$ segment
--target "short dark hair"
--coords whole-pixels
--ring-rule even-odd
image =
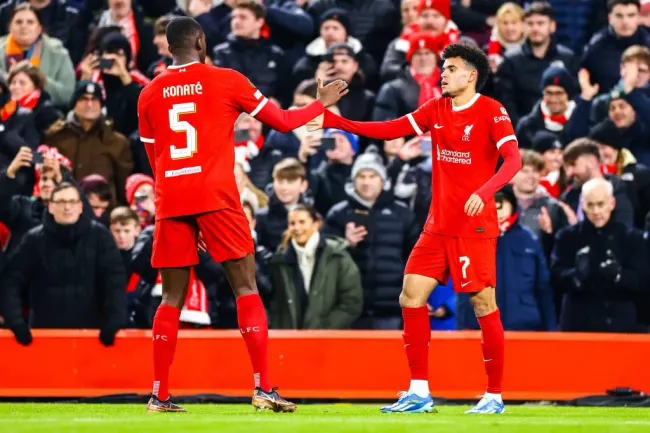
[[[524,18],[528,18],[534,15],[538,15],[545,16],[552,20],[555,20],[554,16],[554,12],[551,4],[545,1],[537,1],[528,5],[525,9],[524,14]]]
[[[86,189],[84,191],[87,196],[91,194],[96,194],[100,200],[108,202],[112,202],[113,198],[112,187],[107,183],[101,183],[97,182],[97,183],[92,184],[90,188]]]
[[[607,9],[608,13],[611,13],[614,7],[618,5],[624,5],[622,6],[631,5],[635,5],[639,11],[641,9],[641,5],[640,0],[608,0],[607,5]]]
[[[200,24],[192,18],[188,17],[177,17],[170,21],[166,28],[166,35],[171,52],[174,48],[187,49],[192,47],[197,37],[204,33]]]
[[[27,60],[23,60],[13,65],[9,70],[9,74],[7,80],[7,85],[10,85],[13,80],[18,74],[23,73],[29,77],[33,84],[36,89],[41,90],[45,88],[47,78],[37,67],[32,64]]]
[[[232,8],[235,9],[239,8],[244,9],[250,10],[254,15],[256,19],[265,18],[265,9],[263,5],[259,3],[254,0],[235,0],[233,3]]]
[[[591,155],[595,157],[600,161],[600,155],[599,148],[595,141],[586,137],[582,137],[571,142],[565,149],[563,155],[563,159],[564,163],[571,164],[575,162],[578,157],[585,155]]]
[[[487,81],[489,72],[489,65],[487,55],[476,45],[464,43],[450,44],[444,49],[442,57],[445,59],[458,57],[464,61],[466,65],[477,70],[478,75],[476,85],[476,90],[477,92],[481,90]]]
[[[294,94],[305,95],[315,99],[317,98],[318,84],[315,79],[307,79],[299,83],[294,92]]]
[[[81,193],[77,187],[73,184],[69,182],[63,182],[59,184],[55,186],[55,187],[52,191],[50,199],[52,202],[54,199],[54,197],[58,192],[69,189],[74,189],[77,193],[79,198],[81,198]]]
[[[139,217],[136,211],[126,206],[121,206],[116,208],[111,211],[110,216],[110,225],[117,224],[126,225],[130,222],[134,222],[137,227],[140,223]]]
[[[301,179],[303,180],[307,178],[306,170],[301,162],[298,159],[291,157],[280,160],[273,168],[272,175],[272,179],[283,179],[290,180]]]

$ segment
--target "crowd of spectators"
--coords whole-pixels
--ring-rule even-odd
[[[137,131],[137,101],[142,87],[172,64],[164,29],[173,16],[193,16],[207,33],[209,64],[235,69],[246,75],[271,101],[285,108],[303,106],[316,98],[317,80],[346,79],[351,92],[331,109],[353,120],[386,120],[404,116],[440,93],[441,51],[452,42],[478,44],[489,56],[491,75],[482,93],[501,101],[515,126],[524,165],[519,173],[496,197],[501,234],[497,246],[497,299],[506,330],[622,332],[650,332],[649,238],[650,218],[650,0],[551,0],[547,1],[451,0],[7,0],[0,6],[0,219],[0,325],[11,329],[21,344],[31,343],[31,328],[98,328],[101,343],[111,345],[119,328],[149,328],[162,294],[159,272],[150,265],[155,217],[152,173]],[[268,311],[271,329],[401,329],[401,310],[398,302],[406,260],[425,222],[431,199],[432,144],[430,135],[379,142],[339,130],[308,132],[305,126],[284,134],[270,129],[243,113],[235,124],[236,163],[234,173],[256,246],[257,284]],[[200,264],[194,267],[180,322],[191,328],[236,328],[236,307],[222,267],[201,251]],[[467,297],[454,294],[451,280],[430,295],[429,310],[433,329],[479,329]]]

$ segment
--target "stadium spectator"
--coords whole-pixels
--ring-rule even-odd
[[[551,197],[558,198],[565,187],[565,182],[563,169],[562,165],[563,161],[562,145],[555,134],[544,129],[537,132],[532,139],[532,150],[540,154],[543,159],[543,166],[539,183]]]
[[[532,2],[525,10],[525,28],[526,40],[522,45],[505,54],[504,59],[498,69],[494,79],[495,98],[503,104],[509,114],[514,125],[518,123],[519,119],[529,113],[539,98],[539,85],[544,71],[550,66],[561,66],[568,70],[571,77],[576,74],[579,61],[570,49],[557,43],[554,36],[556,29],[553,10],[547,2]]]
[[[308,170],[308,178],[311,195],[314,200],[314,206],[320,214],[326,214],[333,205],[347,198],[345,187],[350,178],[354,158],[359,150],[359,138],[355,135],[338,129],[329,129],[324,132],[324,137],[333,137],[335,141],[335,148],[325,150],[319,149],[321,142],[303,142],[299,151],[299,159],[302,163],[307,160],[309,154],[315,150],[324,154],[324,161],[317,170]]]
[[[19,344],[28,345],[32,339],[30,328],[89,328],[100,329],[99,340],[106,346],[113,345],[116,332],[126,324],[126,276],[120,255],[108,229],[93,220],[91,215],[84,213],[80,192],[73,184],[63,182],[53,189],[43,223],[27,233],[9,259],[2,279],[1,302],[6,325],[13,332]],[[23,317],[22,305],[29,305],[29,320]]]
[[[105,178],[109,183],[113,196],[119,204],[126,204],[125,194],[126,178],[132,173],[133,167],[132,157],[129,143],[126,137],[113,129],[113,121],[102,114],[104,100],[100,86],[90,81],[81,80],[77,85],[72,100],[73,109],[68,113],[66,120],[60,120],[50,128],[44,141],[55,147],[72,162],[72,170],[74,178],[79,180],[91,174],[98,174]]]
[[[418,19],[418,7],[421,0],[400,0],[400,8],[401,22],[403,27],[402,32]]]
[[[645,118],[650,118],[650,111],[646,108],[639,107],[648,107],[647,98],[650,98],[650,88],[648,85],[650,82],[650,48],[638,45],[633,45],[625,50],[622,55],[620,62],[620,70],[621,80],[615,85],[613,90],[622,94],[624,98],[638,110],[644,114]],[[608,117],[609,107],[611,99],[611,93],[607,92],[594,98],[590,116],[591,125],[598,123]],[[587,85],[590,84],[590,78],[587,72],[583,79]]]
[[[585,217],[582,196],[582,186],[591,179],[604,178],[611,183],[616,204],[616,208],[613,213],[614,220],[629,227],[633,227],[635,211],[629,198],[625,184],[617,176],[610,174],[603,174],[601,170],[600,152],[597,144],[589,138],[581,138],[574,141],[567,146],[563,155],[563,161],[567,176],[572,182],[560,198],[562,202],[567,203],[576,214],[578,221],[582,221]]]
[[[540,84],[542,98],[535,104],[530,113],[519,119],[516,128],[516,134],[521,148],[531,148],[533,137],[538,131],[545,130],[555,133],[561,143],[567,143],[576,137],[572,137],[573,132],[571,124],[572,115],[576,107],[576,102],[572,99],[574,95],[574,79],[566,69],[562,67],[551,66],[544,71]]]
[[[342,79],[348,83],[349,94],[338,102],[337,106],[340,111],[342,116],[354,120],[370,120],[372,117],[372,112],[375,102],[375,94],[366,88],[365,79],[363,74],[360,70],[358,57],[354,50],[350,45],[344,43],[342,44],[334,44],[329,47],[324,61],[331,63],[334,72],[321,69],[317,69],[315,78],[320,79],[325,82],[337,79]]]
[[[403,274],[406,260],[419,235],[419,230],[414,221],[414,215],[406,206],[397,202],[391,192],[385,168],[379,155],[373,151],[359,156],[352,167],[351,176],[353,183],[346,187],[347,198],[334,206],[329,212],[326,219],[326,232],[344,238],[348,244],[350,253],[361,272],[364,290],[364,313],[354,326],[360,329],[399,329],[402,320],[398,299],[401,291]]]
[[[375,59],[376,64],[380,64],[385,52],[387,44],[400,33],[400,21],[399,14],[393,0],[314,0],[309,2],[307,10],[315,22],[319,22],[320,17],[327,11],[334,8],[343,9],[353,20],[351,35],[360,40],[363,46]]]
[[[363,291],[359,269],[346,250],[346,244],[343,239],[326,237],[321,231],[323,221],[311,206],[297,205],[288,212],[288,229],[280,249],[268,262],[268,271],[274,291],[269,308],[269,317],[270,329],[349,329],[362,312],[363,306]]]
[[[428,298],[427,305],[429,312],[431,330],[455,330],[457,326],[456,321],[456,296],[453,290],[453,286],[450,279],[446,285],[438,285]]]
[[[306,170],[299,160],[292,158],[288,158],[282,160],[275,165],[273,169],[272,193],[269,198],[269,205],[256,213],[256,223],[257,243],[272,252],[276,251],[282,240],[283,234],[287,228],[287,220],[288,210],[297,204],[306,202],[304,195],[308,187]]]
[[[190,16],[200,23],[206,35],[208,52],[211,53],[215,46],[223,42],[230,31],[230,13],[232,9],[233,0],[220,2],[211,0],[175,0],[176,6],[172,11],[173,15]]]
[[[114,208],[110,213],[108,223],[111,233],[121,255],[124,267],[128,280],[126,288],[128,323],[129,328],[135,326],[135,318],[133,313],[137,308],[137,294],[136,290],[141,277],[132,271],[132,252],[135,245],[135,242],[141,231],[138,214],[127,206]]]
[[[0,38],[0,52],[4,53],[0,58],[0,70],[9,72],[16,63],[26,60],[41,71],[46,78],[43,89],[48,92],[55,106],[64,107],[68,104],[74,88],[75,77],[72,63],[68,52],[60,41],[43,33],[43,26],[39,11],[28,3],[21,3],[11,13],[9,24],[9,34]]]
[[[495,74],[499,66],[503,61],[505,53],[509,50],[520,46],[525,42],[526,38],[524,31],[524,20],[525,14],[523,8],[517,4],[512,2],[506,2],[499,7],[495,15],[496,24],[492,28],[489,42],[487,48],[488,59],[490,64],[491,72]],[[454,12],[454,8],[452,8],[452,16]]]
[[[639,18],[640,4],[639,0],[608,0],[607,5],[609,26],[594,35],[585,49],[582,60],[582,67],[589,71],[591,83],[598,84],[601,93],[610,92],[621,78],[620,67],[621,58],[624,51],[633,45],[650,46],[650,32],[643,27],[639,27]]]
[[[559,201],[548,195],[547,191],[540,184],[541,173],[544,167],[543,157],[537,152],[527,149],[521,149],[522,167],[511,181],[513,192],[516,198],[516,210],[518,214],[518,223],[532,232],[541,242],[548,257],[552,249],[554,237],[559,230],[565,227],[571,222],[575,223],[575,214],[569,210],[570,215],[567,215]]]
[[[113,192],[110,184],[103,176],[96,174],[92,174],[85,177],[79,181],[79,186],[81,191],[92,208],[95,218],[109,228],[110,209],[115,206],[115,202]]]
[[[153,30],[154,32],[153,43],[156,47],[159,58],[150,64],[146,71],[146,76],[151,79],[163,72],[173,63],[171,54],[169,51],[168,43],[166,35],[166,30],[167,24],[174,18],[171,16],[163,16],[158,18],[154,24]]]
[[[451,17],[463,34],[472,38],[481,46],[485,45],[491,29],[497,26],[497,22],[496,15],[503,1],[485,1],[451,0]]]
[[[551,331],[557,329],[557,321],[552,292],[549,282],[549,274],[547,262],[538,239],[532,232],[521,224],[518,211],[518,201],[511,187],[506,186],[496,194],[498,219],[501,234],[497,241],[496,265],[497,269],[497,304],[501,312],[504,330],[531,331]],[[457,329],[480,329],[470,302],[469,295],[465,293],[457,293]]]
[[[282,102],[287,102],[290,91],[288,80],[290,76],[291,66],[287,62],[283,50],[266,38],[262,37],[262,31],[265,25],[265,7],[254,0],[241,0],[236,2],[231,15],[231,32],[228,36],[226,42],[216,46],[213,51],[213,63],[217,66],[234,69],[245,75],[266,97],[272,97]]]
[[[131,46],[129,40],[119,32],[113,30],[102,36],[96,51],[88,54],[80,64],[81,75],[79,80],[89,80],[98,84],[102,91],[106,114],[114,120],[114,129],[127,137],[137,129],[137,101],[143,86],[150,81],[141,72],[128,66],[131,62]]]
[[[587,219],[560,232],[557,239],[551,266],[552,281],[564,294],[563,307],[560,318],[560,330],[572,332],[636,332],[641,329],[637,319],[637,295],[645,291],[648,263],[648,255],[642,232],[614,220],[612,213],[619,202],[614,197],[613,185],[602,177],[584,183],[581,201]]]
[[[450,9],[449,0],[420,0],[418,7],[418,16],[417,20],[403,30],[400,36],[389,44],[380,69],[380,77],[383,83],[398,77],[404,72],[404,67],[407,63],[407,53],[411,50],[410,39],[412,34],[418,32],[426,32],[439,38],[440,43],[438,46],[441,50],[435,54],[439,57],[442,51],[446,46],[459,41],[459,32],[457,26],[450,18]]]
[[[577,53],[581,53],[594,34],[607,26],[607,0],[568,1],[564,0],[548,0],[553,9],[558,28],[556,33],[558,42],[570,48]]]
[[[628,149],[622,148],[622,140],[620,131],[612,121],[607,119],[593,127],[588,136],[597,143],[600,150],[601,164],[601,172],[619,177],[625,183],[629,198],[635,211],[634,220],[634,226],[639,229],[645,228],[646,216],[650,210],[650,169],[646,166],[637,162],[635,157]]]
[[[99,16],[96,26],[100,28],[116,26],[120,28],[122,33],[128,42],[129,49],[124,48],[123,51],[129,53],[126,65],[126,70],[135,69],[142,71],[146,71],[149,66],[156,58],[156,54],[155,47],[149,42],[153,40],[154,34],[153,29],[151,24],[145,20],[145,16],[141,8],[133,4],[133,0],[108,0],[108,9],[103,11]]]
[[[125,192],[126,202],[132,210],[136,211],[140,219],[141,228],[144,228],[152,224],[155,216],[154,193],[154,179],[144,174],[133,174],[126,179]]]
[[[334,44],[345,43],[353,49],[359,62],[359,68],[363,73],[368,87],[375,89],[378,84],[378,75],[377,66],[371,55],[363,50],[363,46],[359,40],[349,35],[351,27],[351,20],[343,9],[332,9],[325,12],[320,19],[320,36],[307,45],[304,56],[294,64],[292,76],[295,83],[320,75],[327,82],[336,79],[334,65],[326,57],[329,48]]]
[[[437,65],[438,53],[440,49],[441,39],[426,32],[413,33],[409,40],[410,48],[406,55],[407,64],[404,68],[404,72],[394,79],[386,83],[381,87],[374,107],[373,120],[379,121],[396,119],[414,111],[430,99],[441,96],[440,83],[440,70]]]
[[[236,160],[234,169],[235,179],[240,194],[241,202],[248,202],[256,212],[262,208],[268,206],[268,198],[265,193],[256,187],[250,180],[247,174],[247,167],[249,171],[250,169],[246,161]]]
[[[64,0],[6,0],[0,7],[0,27],[2,34],[9,28],[11,15],[15,7],[20,4],[29,2],[39,13],[43,28],[44,33],[53,38],[60,40],[68,51],[73,64],[76,64],[81,58],[88,33],[83,21],[79,9]]]

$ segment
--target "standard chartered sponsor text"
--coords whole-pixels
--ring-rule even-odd
[[[459,164],[464,164],[471,165],[471,153],[469,152],[454,151],[452,150],[444,149],[440,151],[440,160],[444,162]]]

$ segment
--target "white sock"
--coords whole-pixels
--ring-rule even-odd
[[[486,392],[483,397],[484,398],[490,398],[496,400],[501,403],[503,403],[501,394],[496,394],[488,393]]]
[[[425,398],[430,394],[429,388],[427,380],[411,380],[410,385],[409,392],[417,395],[417,396]]]

